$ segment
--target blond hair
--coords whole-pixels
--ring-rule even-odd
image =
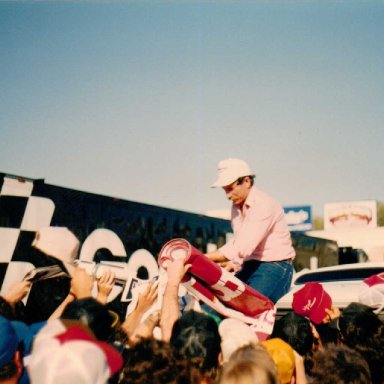
[[[223,368],[220,380],[220,384],[279,384],[279,378],[277,369],[275,363],[268,353],[265,348],[259,345],[247,345],[236,350],[231,356],[228,362],[223,367]]]

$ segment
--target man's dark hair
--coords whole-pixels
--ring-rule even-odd
[[[124,365],[119,376],[118,384],[145,384],[149,383],[154,384],[200,384],[202,376],[200,372],[187,359],[181,360],[175,357],[174,350],[170,344],[152,337],[142,340],[134,346],[127,349],[123,355],[124,361]]]
[[[384,383],[384,347],[384,324],[373,311],[372,308],[359,303],[351,303],[343,310],[339,322],[340,331],[342,336],[342,340],[344,344],[360,353],[368,363],[371,371],[372,379],[374,383]]]
[[[311,373],[312,381],[313,384],[332,384],[336,383],[355,384],[365,384],[378,383],[374,381],[371,381],[371,377],[369,367],[365,359],[357,352],[345,346],[332,346],[325,350],[316,352],[314,356],[314,366]]]
[[[111,337],[112,331],[113,318],[106,306],[102,304],[93,298],[83,298],[85,299],[76,300],[68,304],[61,317],[62,319],[75,320],[79,320],[82,322],[92,330],[97,339],[105,341]]]
[[[216,375],[218,364],[218,357],[221,350],[221,339],[219,333],[217,324],[213,318],[205,314],[191,310],[187,312],[174,323],[170,343],[173,347],[177,356],[181,359],[185,358],[196,363],[201,372],[206,374],[211,378]]]
[[[286,342],[295,350],[302,356],[304,356],[312,350],[314,339],[309,320],[293,311],[288,313],[280,318],[275,322],[274,327],[271,338],[280,338]]]
[[[236,181],[238,185],[241,185],[243,183],[245,178],[248,177],[250,180],[251,186],[255,185],[254,184],[255,175],[247,175],[249,176],[245,176],[239,177]]]
[[[162,341],[151,338],[143,339],[143,340],[127,350],[124,356],[124,366],[120,375],[119,383],[124,384],[126,383],[139,384],[151,383],[156,384],[170,384],[174,383],[176,372],[175,360],[172,353],[172,350],[169,344]]]

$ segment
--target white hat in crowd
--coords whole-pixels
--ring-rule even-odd
[[[373,275],[363,280],[363,287],[359,293],[359,302],[363,304],[367,305],[373,308],[374,312],[378,313],[384,309],[384,272],[377,274]]]
[[[238,178],[246,176],[252,176],[254,175],[251,169],[247,163],[241,159],[229,158],[219,162],[217,167],[218,171],[218,177],[216,181],[211,186],[212,188],[219,187],[223,187],[229,185],[237,180]]]
[[[106,384],[109,378],[113,376],[122,366],[123,360],[119,352],[107,343],[96,339],[90,331],[90,330],[81,325],[65,325],[61,320],[56,320],[52,323],[48,323],[46,327],[42,329],[36,338],[33,345],[32,352],[27,358],[26,362],[31,384],[66,384],[70,383],[83,384]]]
[[[220,322],[219,327],[219,333],[221,337],[221,348],[223,356],[223,362],[227,362],[232,353],[243,346],[248,345],[253,343],[257,344],[259,340],[256,334],[247,324],[240,320],[232,318],[226,318]]]
[[[66,263],[72,263],[76,258],[80,245],[80,243],[76,236],[66,227],[42,227],[37,232],[34,241],[32,242],[32,246],[49,256],[56,258]]]

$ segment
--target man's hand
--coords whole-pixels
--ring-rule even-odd
[[[182,258],[180,259],[176,259],[172,261],[169,261],[166,266],[167,276],[168,279],[167,282],[168,285],[173,285],[178,286],[181,282],[184,276],[191,267],[193,265],[189,264],[185,265],[185,260],[186,259]]]
[[[72,275],[70,293],[74,295],[78,299],[86,298],[92,296],[93,276],[89,275],[83,268],[78,267],[74,269],[74,270]]]
[[[236,270],[235,265],[232,263],[233,262],[228,260],[228,261],[218,263],[220,266],[229,272],[234,272]]]
[[[107,303],[108,297],[113,288],[115,280],[115,276],[114,272],[108,269],[107,269],[97,281],[97,285],[98,291],[96,299],[100,302],[100,303],[105,304]]]
[[[217,264],[221,267],[230,272],[234,272],[237,270],[236,269],[235,265],[222,254],[217,250],[212,252],[205,254],[206,257]]]
[[[143,293],[139,293],[136,310],[141,313],[145,312],[150,308],[157,298],[158,294],[158,282],[152,282],[148,283],[146,288]]]
[[[325,311],[327,315],[323,321],[323,323],[328,323],[339,318],[341,314],[340,309],[337,307],[331,306],[331,308],[329,309],[325,309]]]
[[[206,253],[205,256],[212,261],[217,263],[224,262],[228,261],[228,259],[219,251],[218,250],[208,253]]]
[[[136,326],[133,332],[129,337],[129,343],[130,345],[134,345],[141,341],[143,339],[151,337],[153,334],[154,328],[159,324],[160,316],[160,311],[158,310],[149,315],[146,319]]]

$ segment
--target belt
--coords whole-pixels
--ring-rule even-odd
[[[276,260],[269,261],[255,260],[254,259],[245,261],[244,263],[248,263],[253,262],[253,263],[257,262],[259,263],[276,262],[285,262],[291,265],[293,265],[293,260],[295,259],[291,258],[290,259]]]

